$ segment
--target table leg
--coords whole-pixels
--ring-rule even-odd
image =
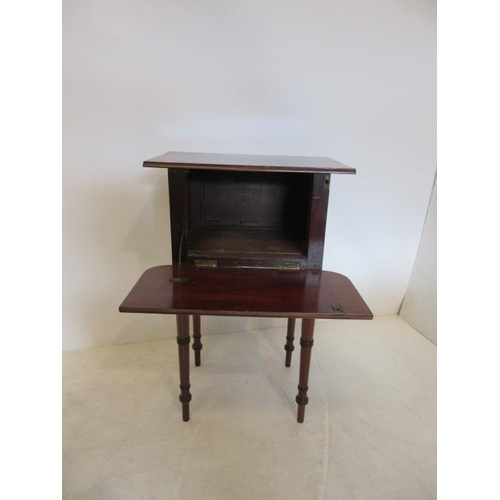
[[[195,366],[200,366],[201,362],[201,350],[203,346],[201,342],[201,320],[200,315],[193,315],[193,345],[192,347],[194,351],[195,359]]]
[[[192,397],[190,393],[189,370],[189,345],[190,341],[189,328],[189,315],[183,314],[177,314],[177,338],[179,359],[180,387],[181,392],[179,398],[179,399],[182,404],[182,411],[183,421],[189,421],[189,403]]]
[[[296,401],[298,405],[297,421],[300,423],[304,422],[305,406],[308,402],[308,398],[307,395],[311,353],[313,342],[315,319],[302,319],[302,327],[300,343],[301,347],[298,393],[296,397]]]
[[[290,368],[291,364],[292,352],[294,349],[294,339],[295,325],[296,321],[295,318],[289,318],[288,321],[287,333],[286,340],[286,344],[284,348],[286,352],[285,366]]]

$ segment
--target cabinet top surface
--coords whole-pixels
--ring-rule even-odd
[[[184,152],[170,151],[160,156],[144,161],[143,167],[202,169],[254,171],[287,172],[313,172],[355,174],[356,170],[332,159],[327,157],[291,156],[257,155]]]
[[[168,265],[151,268],[144,273],[120,306],[120,312],[171,314],[195,314],[225,316],[289,317],[344,319],[372,319],[372,313],[350,280],[341,274],[319,270],[310,270],[297,272],[260,269],[223,268],[219,269],[197,269],[191,266],[173,266]],[[334,310],[334,306],[340,306],[342,310],[340,314]],[[186,282],[171,281],[181,276]]]

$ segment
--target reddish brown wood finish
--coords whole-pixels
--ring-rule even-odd
[[[289,318],[287,328],[286,343],[284,348],[286,352],[285,366],[290,368],[291,364],[292,353],[294,349],[294,337],[296,318]]]
[[[315,319],[302,319],[302,329],[300,342],[301,348],[299,377],[298,394],[296,397],[296,401],[298,405],[297,420],[300,423],[304,423],[305,407],[308,403],[308,399],[307,395],[310,366],[311,354],[313,342]]]
[[[184,422],[189,420],[189,404],[191,400],[189,373],[189,315],[193,315],[193,346],[196,367],[201,363],[201,315],[275,317],[288,318],[285,366],[291,366],[296,318],[302,318],[301,347],[297,421],[304,421],[315,318],[348,319],[372,319],[373,315],[349,279],[339,274],[322,270],[326,221],[331,173],[356,174],[356,170],[326,157],[264,156],[169,152],[144,162],[144,167],[168,168],[170,204],[172,256],[174,264],[151,268],[144,273],[120,306],[120,312],[168,314],[176,314],[182,413]],[[194,267],[200,260],[206,265],[215,261],[218,268],[208,269]],[[279,270],[280,267],[299,267],[299,271]]]
[[[193,264],[198,260],[216,260],[219,267],[253,267],[276,268],[284,262],[297,264],[303,269],[320,269],[322,265],[330,180],[330,173],[311,173],[237,172],[198,172],[187,169],[169,168],[169,176],[172,258],[174,263]]]
[[[200,269],[190,266],[159,266],[149,269],[144,273],[120,306],[119,312],[173,314],[185,314],[223,316],[352,319],[373,319],[372,313],[349,279],[340,274],[321,270],[291,271],[251,268],[244,269],[238,268]],[[343,308],[343,314],[335,313],[331,307],[337,303]],[[187,282],[172,282],[171,278],[180,276],[188,280]]]
[[[313,177],[313,182],[310,211],[309,212],[309,226],[307,258],[306,268],[321,269],[323,260],[325,231],[326,227],[327,214],[329,195],[329,191],[330,175],[315,174]]]
[[[190,393],[190,386],[189,347],[190,340],[189,329],[189,315],[183,314],[179,314],[177,317],[177,337],[179,361],[180,387],[181,392],[179,398],[179,399],[182,404],[182,416],[184,421],[189,421],[190,417],[189,407],[189,403],[192,397]]]
[[[187,182],[188,172],[185,170],[168,170],[169,184],[170,210],[172,261],[176,264],[186,261],[187,249],[188,213],[188,186]]]
[[[255,229],[236,230],[232,229],[203,229],[191,230],[189,234],[189,245],[188,256],[197,259],[204,258],[217,260],[230,258],[235,259],[247,257],[254,259],[264,259],[278,256],[284,260],[297,259],[304,260],[306,249],[302,240],[288,238],[285,232],[279,231],[266,231]]]
[[[199,315],[193,315],[193,347],[195,358],[195,366],[201,366],[201,350],[203,346],[201,342],[201,319]]]
[[[262,171],[285,172],[326,172],[350,174],[355,174],[356,170],[330,158],[326,157],[282,156],[202,153],[188,152],[179,152],[171,151],[157,157],[144,161],[143,167],[204,169],[221,170]]]

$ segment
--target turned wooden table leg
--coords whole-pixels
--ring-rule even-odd
[[[300,423],[304,422],[305,406],[308,402],[308,397],[307,397],[309,373],[311,356],[311,353],[313,342],[315,319],[302,319],[302,327],[300,343],[301,347],[298,393],[296,397],[296,401],[298,405],[297,421]]]
[[[176,316],[177,320],[177,338],[179,359],[180,387],[181,392],[179,398],[182,404],[182,411],[183,421],[189,421],[189,403],[192,397],[190,393],[189,368],[189,345],[190,341],[189,328],[189,315],[183,314],[179,314]]]
[[[195,365],[200,367],[201,361],[201,350],[203,346],[201,342],[201,320],[200,315],[193,315],[193,345],[192,347],[194,351],[195,357]]]
[[[295,318],[289,318],[288,323],[286,339],[286,344],[284,348],[286,352],[285,366],[290,368],[291,364],[292,353],[294,349],[294,339],[295,325],[296,321]]]

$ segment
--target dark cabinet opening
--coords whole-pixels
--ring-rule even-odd
[[[188,200],[187,258],[196,259],[306,259],[308,246],[309,219],[313,182],[313,174],[304,173],[248,172],[203,170],[191,170],[187,176]]]
[[[355,174],[355,170],[323,157],[293,157],[183,153],[170,152],[163,156],[145,162],[145,166],[159,166],[168,168],[170,204],[172,255],[173,262],[201,267],[254,267],[286,270],[321,269],[322,264],[331,172]]]

